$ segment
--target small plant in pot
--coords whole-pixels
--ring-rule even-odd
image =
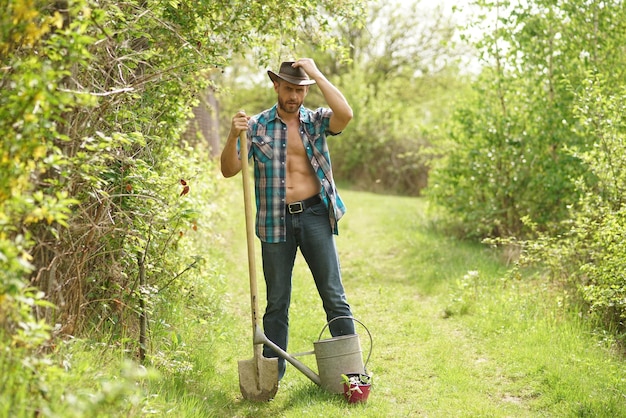
[[[347,374],[342,374],[344,389],[343,393],[346,400],[350,403],[366,402],[370,392],[372,380],[371,374],[361,373],[349,373]]]

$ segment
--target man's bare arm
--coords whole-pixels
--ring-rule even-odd
[[[240,111],[233,117],[228,138],[221,154],[221,171],[224,177],[231,177],[237,174],[241,169],[241,162],[237,150],[237,140],[242,130],[247,130],[249,117],[245,113],[244,111]],[[241,144],[241,146],[247,146],[247,144]]]
[[[296,61],[293,65],[295,67],[300,67],[308,74],[311,79],[315,80],[327,103],[333,112],[330,122],[329,128],[331,132],[336,133],[343,131],[353,117],[352,109],[343,95],[323,74],[317,67],[312,59],[308,58],[303,58]]]

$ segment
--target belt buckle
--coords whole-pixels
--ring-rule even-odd
[[[304,209],[304,207],[302,201],[298,201],[300,202],[295,202],[288,205],[288,209],[290,214],[295,214],[302,213]]]

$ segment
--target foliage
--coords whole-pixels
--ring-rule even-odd
[[[614,54],[616,33],[623,35],[623,8],[620,2],[591,1],[561,2],[538,0],[524,3],[475,1],[486,10],[483,16],[494,16],[490,28],[484,27],[485,36],[477,45],[487,66],[474,85],[474,93],[455,115],[452,127],[452,143],[440,153],[445,155],[431,179],[430,196],[443,207],[459,222],[463,234],[470,237],[501,236],[527,236],[531,233],[520,220],[527,215],[542,231],[559,229],[559,222],[567,218],[569,205],[574,204],[580,195],[575,183],[581,179],[585,182],[592,179],[580,158],[569,151],[573,146],[586,151],[595,141],[576,128],[580,123],[574,109],[576,89],[585,83],[590,73],[603,74],[608,85],[619,86],[623,79],[623,54]]]
[[[623,117],[626,106],[625,100],[626,86],[616,91],[600,77],[589,81],[581,93],[576,112],[580,116],[583,133],[597,139],[592,149],[580,152],[580,157],[594,176],[594,183],[579,182],[581,197],[576,210],[572,212],[570,223],[572,227],[571,239],[558,244],[575,247],[578,257],[570,267],[579,284],[583,299],[587,303],[592,314],[618,333],[626,336],[626,272],[623,261],[626,256],[626,202],[625,198],[626,172],[626,126]]]
[[[160,308],[174,292],[186,290],[181,280],[196,267],[203,267],[203,248],[191,253],[180,251],[187,235],[215,223],[211,192],[196,198],[200,176],[215,171],[214,163],[205,160],[203,144],[188,144],[180,140],[197,93],[211,83],[211,77],[235,55],[253,49],[261,61],[273,51],[276,39],[286,39],[305,22],[316,25],[320,39],[328,26],[321,12],[326,10],[340,16],[351,16],[358,7],[358,1],[337,2],[324,0],[271,2],[158,0],[120,2],[109,0],[95,3],[85,0],[52,3],[39,0],[4,0],[0,26],[0,174],[0,323],[2,345],[12,351],[0,357],[0,366],[14,372],[21,361],[37,362],[52,337],[87,333],[118,340],[132,353],[137,352],[137,314],[147,315],[153,328]],[[49,377],[44,368],[2,382],[2,389],[17,392]],[[25,405],[26,397],[13,399],[16,410]],[[190,185],[190,193],[182,194],[181,177]],[[142,284],[142,267],[147,274]]]
[[[564,233],[554,237],[540,233],[539,238],[523,243],[524,250],[520,265],[540,263],[546,267],[553,278],[565,284],[576,292],[576,301],[582,302],[581,310],[595,323],[617,336],[623,341],[626,334],[626,273],[623,263],[626,252],[624,237],[626,233],[626,207],[624,199],[624,178],[626,157],[624,143],[626,128],[622,116],[626,106],[624,99],[625,88],[616,91],[603,82],[601,75],[591,78],[577,95],[575,112],[580,121],[580,134],[597,139],[592,148],[584,150],[572,148],[571,152],[580,160],[593,176],[593,182],[577,181],[577,185],[580,195],[578,202],[570,207],[569,218],[563,222]]]
[[[79,17],[72,28],[67,30],[68,38],[63,45],[54,44],[50,39],[62,30],[64,23],[60,12],[52,10],[43,13],[44,2],[26,1],[4,3],[0,23],[0,58],[2,65],[0,76],[0,135],[3,139],[0,143],[0,272],[0,344],[3,348],[0,357],[0,366],[3,370],[0,385],[1,404],[8,408],[37,403],[37,396],[45,396],[46,376],[52,370],[46,360],[37,355],[39,350],[46,347],[50,334],[50,324],[33,313],[43,310],[51,310],[52,305],[46,300],[44,293],[31,285],[26,278],[40,267],[32,252],[43,230],[53,232],[68,226],[72,209],[77,202],[65,189],[52,187],[54,173],[59,172],[66,163],[56,144],[69,140],[58,128],[64,113],[83,103],[88,104],[89,100],[58,90],[58,80],[68,75],[62,61],[73,62],[74,53],[84,48],[79,27],[85,19]],[[39,55],[43,44],[50,44],[52,59],[42,59]],[[64,58],[55,52],[61,51]]]
[[[91,417],[130,416],[138,416],[150,411],[146,397],[145,388],[148,383],[158,377],[157,373],[120,356],[120,347],[94,343],[88,344],[78,340],[60,341],[55,355],[44,357],[28,357],[20,363],[13,363],[13,369],[7,369],[8,362],[4,362],[3,378],[6,390],[0,392],[0,417],[61,416],[71,418]],[[21,353],[14,351],[8,355],[21,358]],[[29,377],[31,381],[27,385],[20,381]],[[27,369],[29,373],[21,372],[20,367]],[[57,363],[60,359],[62,364]]]
[[[433,144],[441,140],[439,125],[445,121],[454,101],[462,92],[467,74],[463,75],[459,68],[464,52],[455,41],[457,33],[453,15],[441,8],[419,1],[391,4],[374,1],[369,3],[368,19],[364,27],[349,26],[340,30],[341,36],[349,39],[352,46],[350,63],[344,64],[332,54],[320,57],[324,69],[329,73],[338,75],[337,83],[353,107],[354,119],[344,135],[331,138],[330,143],[334,157],[333,164],[336,177],[364,189],[398,194],[419,195],[427,185]]]

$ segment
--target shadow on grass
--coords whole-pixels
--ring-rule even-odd
[[[286,400],[283,404],[281,409],[284,413],[290,410],[305,410],[309,407],[322,405],[322,404],[340,407],[347,404],[342,394],[336,394],[330,393],[324,389],[311,383],[307,383],[289,388],[288,398]]]
[[[300,383],[281,388],[275,399],[267,402],[257,402],[246,400],[239,396],[234,400],[229,398],[228,393],[218,391],[211,394],[210,402],[215,406],[221,402],[225,402],[222,408],[216,408],[220,411],[216,414],[216,409],[212,409],[207,416],[252,417],[266,417],[289,416],[296,411],[306,411],[312,408],[320,408],[321,405],[330,406],[335,408],[340,407],[346,403],[341,394],[332,394],[313,384],[309,383]]]

